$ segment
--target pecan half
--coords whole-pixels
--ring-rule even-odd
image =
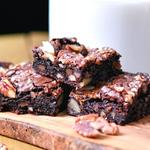
[[[80,121],[73,126],[74,130],[81,135],[87,137],[91,138],[95,138],[99,136],[100,135],[99,131],[92,126],[91,127],[91,122],[89,121],[87,121],[83,120],[85,121]]]
[[[75,131],[81,135],[87,137],[94,137],[94,138],[99,136],[100,134],[100,132],[105,134],[112,135],[117,135],[119,133],[119,129],[117,125],[114,123],[110,123],[106,120],[103,118],[98,116],[98,114],[91,114],[87,115],[84,115],[76,118],[74,128]]]
[[[10,82],[6,77],[2,77],[0,80],[0,93],[5,96],[7,97],[14,98],[16,97],[16,90]]]

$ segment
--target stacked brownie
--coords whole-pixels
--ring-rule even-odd
[[[40,75],[36,73],[32,67],[32,63],[22,63],[17,65],[16,65],[6,71],[6,73],[0,76],[0,111],[9,111],[14,112],[19,114],[28,113],[37,114],[52,115],[56,115],[62,109],[63,101],[63,90],[59,82],[51,78],[48,78]]]
[[[114,50],[110,48],[104,48],[100,49],[94,48],[92,49],[88,48],[81,44],[77,42],[78,41],[74,38],[64,38],[60,39],[53,39],[49,42],[44,42],[42,46],[33,49],[33,54],[34,58],[33,67],[36,71],[38,73],[45,76],[51,77],[59,81],[67,84],[77,89],[85,86],[92,83],[94,84],[95,82],[100,81],[106,80],[112,76],[113,76],[121,72],[121,67],[119,59],[120,58],[120,54],[119,54]]]
[[[123,72],[121,68],[120,59],[121,55],[115,50],[108,47],[104,47],[100,49],[96,48],[90,48],[78,42],[76,38],[57,38],[50,41],[43,41],[43,45],[33,48],[33,56],[34,60],[33,63],[24,63],[18,64],[4,71],[0,70],[0,111],[9,111],[19,113],[27,113],[47,115],[56,115],[67,107],[67,113],[70,115],[76,116],[94,113],[98,114],[111,122],[114,122],[118,124],[125,124],[143,117],[150,114],[150,75],[143,73],[133,73]],[[0,63],[0,66],[8,68],[9,64],[5,64]]]
[[[136,120],[150,114],[150,78],[148,74],[140,73],[132,74],[134,73],[123,72],[121,69],[121,65],[119,60],[120,54],[116,51],[111,48],[106,47],[101,49],[95,48],[89,48],[79,43],[76,38],[65,38],[59,39],[52,39],[51,41],[43,42],[43,46],[35,47],[33,50],[33,54],[34,58],[33,67],[36,71],[38,73],[45,76],[53,78],[58,81],[64,83],[70,87],[72,87],[72,90],[69,95],[67,110],[68,114],[76,116],[81,115],[92,113],[97,113],[107,119],[108,121],[117,123],[118,124],[125,124],[132,121]]]
[[[125,124],[134,120],[141,118],[146,115],[150,114],[150,78],[148,74],[137,73],[137,74],[128,73],[125,73],[118,75],[109,79],[109,80],[105,82],[101,82],[95,86],[87,86],[84,88],[76,90],[73,90],[70,94],[70,98],[68,104],[68,111],[70,115],[83,115],[91,113],[96,113],[110,121],[114,122],[118,124]]]

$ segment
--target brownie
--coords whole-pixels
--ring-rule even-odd
[[[16,65],[10,69],[8,69],[5,75],[0,77],[0,87],[1,85],[0,94],[0,111],[9,111],[14,112],[20,114],[28,113],[46,115],[55,115],[62,110],[63,100],[63,90],[60,84],[60,83],[53,79],[42,76],[36,73],[32,68],[32,64],[30,63],[22,63]]]
[[[150,77],[148,74],[140,73],[132,74],[134,73],[128,73],[126,72],[111,78],[106,82],[101,83],[96,85],[95,87],[93,86],[87,86],[81,89],[75,90],[73,90],[70,94],[68,104],[68,114],[76,116],[81,115],[93,113],[96,113],[105,118],[110,122],[114,122],[118,124],[125,124],[139,119],[146,115],[150,114]]]
[[[121,67],[119,59],[121,57],[119,53],[113,49],[108,47],[105,47],[101,49],[95,48],[88,48],[83,45],[79,43],[78,43],[76,38],[59,38],[57,39],[52,39],[51,41],[47,41],[43,42],[43,46],[35,47],[33,50],[33,56],[34,58],[33,67],[36,71],[38,73],[45,76],[51,77],[59,81],[67,84],[77,89],[83,87],[88,84],[94,84],[98,81],[102,80],[106,80],[112,76],[113,76],[121,72]]]
[[[14,64],[10,62],[0,61],[0,69],[1,67],[7,69]]]

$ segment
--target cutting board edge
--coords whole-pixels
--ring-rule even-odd
[[[49,129],[43,128],[40,127],[40,126],[24,122],[20,121],[17,121],[13,119],[0,117],[0,134],[11,138],[25,142],[38,147],[50,150],[58,150],[62,149],[69,150],[77,150],[75,149],[82,150],[118,150],[118,148],[107,146],[109,145],[95,144],[97,143],[88,142],[74,137],[63,135],[65,134],[61,133]]]

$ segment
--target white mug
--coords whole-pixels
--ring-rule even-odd
[[[90,47],[102,47],[107,46],[115,49],[122,55],[121,60],[122,67],[124,71],[133,72],[145,72],[150,73],[150,0],[50,0],[49,13],[49,34],[50,38],[63,37],[76,37],[80,43],[84,44]]]

